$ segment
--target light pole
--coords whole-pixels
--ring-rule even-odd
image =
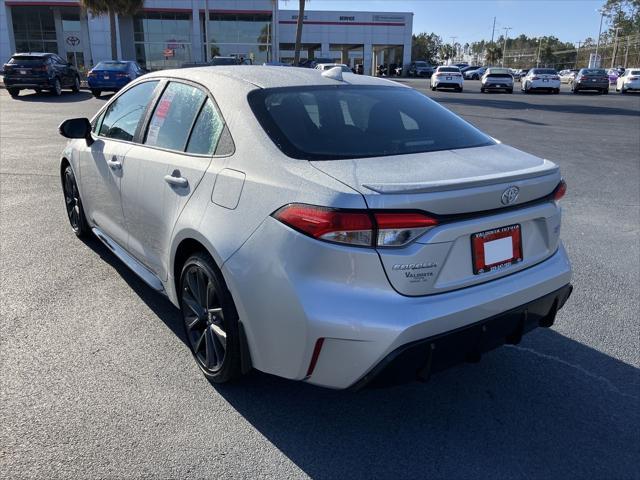
[[[455,61],[458,55],[456,43],[455,40],[459,37],[455,36],[451,36],[452,44],[453,49],[454,47],[454,56],[453,60]]]
[[[503,28],[505,31],[504,42],[503,46],[502,59],[501,66],[504,67],[505,60],[506,54],[506,46],[508,34],[508,31],[513,28],[511,27],[503,27]]]
[[[575,67],[577,70],[578,66],[579,51],[581,43],[583,43],[582,41],[578,41],[577,43],[576,56]]]
[[[542,36],[539,40],[539,43],[537,56],[536,67],[539,67],[540,61],[541,46],[542,42]]]
[[[600,66],[599,57],[598,57],[600,41],[602,28],[603,20],[605,13],[604,9],[597,9],[596,11],[601,14],[599,32],[598,36],[597,41],[595,56],[595,60],[597,63],[597,65],[594,65],[594,68],[599,68]],[[588,66],[591,67],[591,65]]]

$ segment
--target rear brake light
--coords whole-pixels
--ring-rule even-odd
[[[130,76],[126,73],[118,73],[114,76],[116,76],[116,78],[127,78]]]
[[[279,209],[272,215],[279,221],[307,235],[317,239],[337,243],[370,247],[396,247],[408,244],[439,223],[436,219],[420,212],[372,212],[364,210],[342,210],[316,206],[299,204],[290,204]]]
[[[532,80],[538,80],[541,78],[539,77],[534,77],[536,76],[532,77]]]
[[[90,71],[87,73],[87,77],[95,77],[97,75],[94,71]]]
[[[298,204],[291,204],[281,208],[274,214],[275,218],[293,228],[314,238],[333,242],[364,246],[372,246],[373,232],[373,223],[368,213],[357,211],[341,211],[329,208]]]
[[[32,71],[47,71],[47,66],[43,65],[44,66],[40,66],[32,68]]]
[[[567,189],[567,185],[564,179],[561,179],[561,180],[553,192],[553,197],[555,201],[558,201],[563,198],[566,193]]]

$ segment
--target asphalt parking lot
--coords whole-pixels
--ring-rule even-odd
[[[56,132],[63,118],[92,115],[106,100],[68,93],[59,98],[24,93],[17,101],[0,89],[0,472],[2,478],[138,477],[181,478],[225,477],[330,478],[639,478],[640,438],[640,236],[640,95],[571,95],[564,86],[561,95],[479,94],[479,82],[466,82],[464,93],[429,91],[426,80],[404,80],[501,141],[559,163],[569,186],[564,204],[563,238],[574,265],[574,293],[551,329],[537,329],[518,346],[504,347],[485,356],[480,363],[464,365],[434,376],[430,382],[356,393],[331,391],[255,373],[233,385],[212,387],[200,374],[183,339],[178,311],[134,276],[98,241],[79,242],[68,227],[58,173],[58,159],[65,142]]]

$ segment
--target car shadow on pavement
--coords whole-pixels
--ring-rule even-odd
[[[15,101],[47,103],[71,103],[84,101],[94,97],[92,94],[85,91],[81,91],[76,93],[68,91],[63,91],[61,96],[58,97],[47,92],[37,93],[30,91],[26,94],[23,90],[18,97],[14,98]]]
[[[494,98],[474,98],[466,97],[449,96],[437,98],[438,103],[447,104],[458,104],[462,105],[511,110],[542,110],[548,112],[555,112],[575,114],[608,115],[633,116],[636,117],[640,116],[638,109],[627,108],[608,107],[599,105],[561,104],[547,103],[539,104],[514,100],[501,100]]]
[[[367,389],[357,392],[330,390],[253,371],[245,377],[229,385],[212,385],[212,394],[219,394],[281,452],[312,478],[415,478],[438,477],[458,478],[515,477],[557,478],[634,478],[640,450],[640,370],[562,335],[554,329],[540,328],[525,337],[520,345],[503,347],[484,356],[479,364],[466,364],[435,375],[425,384],[417,382],[390,388]],[[150,288],[113,255],[98,239],[85,240],[86,245],[112,266],[149,307],[186,346],[180,313],[167,299]]]

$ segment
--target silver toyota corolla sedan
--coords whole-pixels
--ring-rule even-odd
[[[226,382],[252,369],[332,388],[358,388],[421,379],[456,363],[478,360],[483,353],[505,343],[518,343],[523,335],[537,326],[549,327],[571,292],[571,267],[560,237],[561,210],[558,202],[567,189],[556,164],[499,143],[417,91],[394,82],[339,71],[273,67],[230,66],[156,72],[137,79],[111,99],[92,119],[70,119],[60,125],[60,133],[71,139],[61,157],[60,172],[67,211],[73,231],[80,237],[94,234],[133,271],[181,310],[188,342],[198,366],[212,382]]]

